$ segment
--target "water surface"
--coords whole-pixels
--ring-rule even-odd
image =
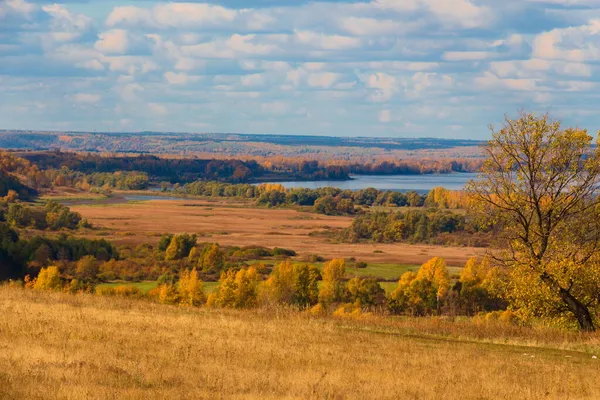
[[[270,182],[282,184],[285,188],[304,188],[313,189],[327,187],[335,187],[345,190],[356,190],[365,189],[371,187],[380,190],[401,191],[399,192],[414,191],[424,193],[436,187],[443,187],[450,190],[462,190],[470,180],[475,178],[477,174],[473,173],[452,173],[450,174],[406,175],[351,175],[352,180],[344,181],[315,181],[301,182],[297,181],[279,182]]]

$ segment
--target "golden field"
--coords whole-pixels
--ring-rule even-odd
[[[462,266],[470,257],[483,253],[482,248],[422,245],[361,243],[351,244],[335,242],[308,234],[331,228],[345,228],[351,225],[353,217],[339,216],[328,216],[291,209],[279,209],[257,208],[246,200],[196,199],[183,200],[161,200],[97,204],[78,204],[70,206],[72,210],[80,213],[98,228],[107,228],[101,236],[117,243],[137,244],[144,243],[157,243],[161,233],[196,233],[200,235],[199,241],[216,242],[222,245],[244,246],[253,245],[288,248],[297,252],[299,256],[319,255],[328,259],[353,257],[364,262],[379,263],[421,264],[436,256],[443,257],[449,265]]]
[[[600,360],[591,357],[600,351],[600,336],[579,334],[546,329],[530,329],[501,325],[428,318],[422,319],[367,317],[358,320],[321,317],[281,309],[246,311],[207,310],[160,305],[145,301],[35,291],[1,286],[0,294],[0,398],[13,399],[104,399],[117,398],[140,399],[192,398],[321,399],[595,399],[600,398]]]

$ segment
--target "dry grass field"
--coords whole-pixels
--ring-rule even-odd
[[[351,244],[333,243],[322,237],[309,236],[309,233],[331,228],[345,228],[351,224],[352,217],[327,216],[290,209],[271,209],[251,207],[248,202],[237,200],[206,200],[190,199],[186,200],[160,200],[120,203],[71,205],[71,209],[80,213],[95,226],[108,228],[102,237],[120,243],[138,244],[143,242],[156,243],[161,233],[198,233],[201,241],[217,242],[224,245],[258,245],[293,249],[301,256],[316,254],[327,258],[352,257],[366,262],[420,264],[435,256],[443,256],[450,265],[462,266],[469,257],[481,253],[482,249],[463,247],[450,247],[423,245],[391,244],[373,244],[369,243]]]
[[[438,319],[397,319],[373,317],[361,320],[347,320],[327,317],[317,318],[303,313],[281,310],[231,311],[181,308],[127,299],[39,292],[2,286],[0,292],[0,398],[7,399],[196,399],[201,398],[254,399],[366,399],[600,399],[600,360],[591,357],[600,349],[600,337],[555,331],[447,321]]]

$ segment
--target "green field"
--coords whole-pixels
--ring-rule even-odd
[[[126,281],[116,281],[114,282],[104,283],[97,285],[97,288],[109,287],[128,286],[132,286],[137,288],[141,290],[146,293],[156,288],[158,285],[157,281],[128,282]],[[218,286],[218,282],[204,282],[203,285],[205,293],[210,293],[215,292]]]
[[[398,281],[401,275],[409,271],[417,272],[421,265],[409,264],[385,263],[368,263],[366,268],[356,268],[352,266],[346,266],[346,272],[349,277],[359,276],[362,277],[374,277],[389,281]],[[254,260],[246,261],[246,264],[250,265],[260,263],[276,266],[283,260],[273,259],[264,259],[262,260]],[[459,274],[462,268],[458,267],[448,267],[449,276]],[[322,269],[325,263],[321,262],[316,263],[307,263]],[[307,264],[304,262],[296,261],[292,261],[293,264]]]

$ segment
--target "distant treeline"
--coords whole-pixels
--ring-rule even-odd
[[[264,184],[260,185],[238,184],[231,184],[216,182],[197,181],[185,185],[177,189],[176,192],[192,195],[214,197],[236,197],[256,199],[258,205],[271,207],[284,206],[310,206],[317,212],[328,215],[353,214],[356,206],[394,206],[398,207],[407,206],[420,207],[424,205],[427,197],[416,192],[403,193],[391,191],[382,191],[372,188],[354,191],[330,187],[314,189],[299,188],[287,189],[279,184]]]
[[[342,231],[338,236],[344,242],[356,242],[364,240],[382,243],[395,243],[399,242],[414,243],[424,243],[454,245],[466,245],[479,247],[488,245],[491,240],[490,234],[493,228],[482,228],[467,216],[444,210],[431,208],[427,209],[411,210],[403,212],[373,212],[357,216],[350,227]]]
[[[17,193],[21,199],[29,199],[34,197],[37,195],[37,191],[25,185],[17,178],[1,170],[0,171],[0,197],[4,197],[8,195],[12,191]]]
[[[20,238],[19,234],[5,222],[0,222],[0,280],[10,278],[22,278],[26,273],[37,274],[40,267],[54,261],[77,261],[86,256],[92,256],[99,260],[119,259],[118,251],[111,243],[103,239],[99,240],[93,240],[82,238],[69,237],[63,234],[56,238],[37,236],[27,240]]]
[[[156,181],[164,181],[184,183],[196,180],[211,180],[229,182],[249,182],[258,180],[262,177],[268,175],[268,179],[341,180],[349,179],[348,169],[340,166],[324,166],[315,161],[290,162],[286,164],[268,167],[264,166],[253,160],[244,161],[233,159],[162,158],[150,155],[129,156],[125,157],[105,156],[99,154],[89,153],[82,154],[61,152],[41,152],[23,153],[19,155],[42,170],[66,168],[86,174],[101,173],[113,173],[121,171],[133,171],[147,174],[150,179]]]
[[[482,164],[482,160],[408,160],[392,162],[386,161],[375,164],[365,164],[355,163],[347,165],[351,174],[366,175],[398,175],[421,174],[446,173],[457,172],[477,172],[480,168]]]
[[[459,191],[452,191],[441,188],[434,188],[427,195],[422,195],[414,191],[404,193],[393,191],[383,191],[372,188],[353,191],[330,187],[314,189],[300,188],[287,189],[279,184],[264,184],[260,185],[240,184],[232,184],[210,181],[197,181],[178,188],[174,192],[198,196],[219,197],[234,197],[256,199],[258,205],[271,207],[282,206],[310,206],[316,212],[328,215],[334,215],[355,214],[355,206],[417,207],[452,208],[466,208],[468,201],[466,195]]]

